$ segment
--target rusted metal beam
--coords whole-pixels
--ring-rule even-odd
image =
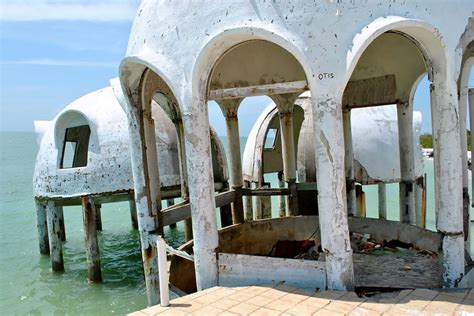
[[[100,262],[100,258],[98,242],[97,235],[97,212],[95,204],[93,200],[89,197],[82,197],[83,215],[84,235],[86,256],[87,260],[88,272],[88,277],[89,281],[94,282],[101,282],[102,280]]]
[[[255,86],[241,87],[224,89],[216,90],[211,90],[207,99],[212,100],[237,99],[252,96],[260,96],[264,95],[268,96],[273,95],[293,93],[299,93],[309,90],[307,82],[305,80],[301,81],[297,81],[291,82],[270,84]]]

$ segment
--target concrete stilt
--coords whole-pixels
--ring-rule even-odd
[[[294,133],[293,120],[293,113],[294,103],[298,95],[294,94],[284,94],[280,95],[273,95],[271,97],[277,106],[279,113],[282,149],[283,169],[284,178],[290,192],[288,199],[288,215],[293,216],[298,215],[298,199],[296,187],[296,157]]]
[[[102,226],[101,209],[101,204],[96,204],[95,207],[96,221],[97,231],[102,231]]]
[[[414,182],[414,174],[415,170],[414,161],[413,123],[413,112],[412,105],[408,102],[402,102],[397,104],[397,111],[400,158],[400,166],[401,178],[399,194],[400,202],[400,221],[403,223],[416,224]]]
[[[55,272],[64,272],[64,266],[62,250],[62,243],[60,229],[60,208],[55,206],[53,201],[47,201],[47,223],[49,239],[50,256],[51,260],[52,270]]]
[[[357,215],[356,194],[355,182],[354,173],[354,161],[353,146],[351,126],[351,109],[343,109],[343,128],[344,134],[345,156],[344,162],[345,162],[346,187],[347,201],[347,213],[349,216],[353,216]]]
[[[387,219],[387,213],[386,194],[386,184],[384,183],[378,183],[378,206],[379,218],[382,219]]]
[[[82,197],[83,217],[85,247],[88,270],[88,278],[90,282],[102,282],[99,250],[97,234],[97,211],[96,206],[93,201],[90,197]]]
[[[130,200],[129,203],[129,207],[131,219],[132,226],[134,229],[138,229],[137,213],[135,200]]]
[[[151,109],[152,96],[158,91],[150,89],[150,71],[148,70],[143,74],[141,87],[132,93],[127,104],[127,112],[129,125],[130,143],[134,184],[134,197],[136,205],[137,219],[139,232],[148,304],[149,306],[156,305],[159,299],[159,285],[156,242],[156,234],[163,235],[163,228],[161,218],[161,195],[154,121]]]
[[[435,83],[430,85],[432,111],[435,178],[436,211],[437,219],[436,224],[438,232],[443,234],[442,248],[443,284],[447,287],[455,287],[460,279],[465,274],[463,224],[461,151],[457,109],[458,107],[456,87],[456,83],[447,76],[445,84]]]
[[[46,202],[35,199],[36,210],[37,216],[37,225],[39,241],[39,246],[40,254],[46,255],[50,255],[49,241],[48,234],[47,218],[46,209],[47,207]]]
[[[181,197],[183,201],[189,201],[188,181],[186,159],[185,139],[184,132],[184,126],[181,117],[177,117],[175,120],[176,130],[177,128],[178,143],[179,167],[181,182]],[[193,219],[189,218],[184,220],[185,236],[185,240],[188,241],[193,239],[192,226],[192,220]]]
[[[467,115],[467,94],[465,89],[461,89],[459,97],[459,116],[460,138],[462,158],[462,181],[463,203],[463,222],[464,238],[466,242],[469,237],[469,207],[470,201],[468,185],[468,173],[469,175],[467,152],[467,129],[466,125]]]
[[[474,138],[474,133],[473,135],[474,127],[474,89],[470,88],[472,89],[468,89],[468,95],[469,109],[470,125],[470,129],[471,143]],[[474,159],[474,147],[472,143],[471,144],[471,171],[472,169],[474,164],[472,160]],[[471,187],[474,193],[474,177],[471,177],[472,183],[471,182]],[[474,199],[472,199],[471,202],[471,206],[474,207]]]
[[[58,208],[58,212],[60,227],[60,231],[61,239],[64,243],[66,240],[66,233],[64,216],[63,207],[61,206],[56,206]]]
[[[218,237],[215,208],[214,189],[214,181],[212,165],[212,157],[209,148],[211,148],[207,110],[207,100],[203,94],[199,94],[193,98],[191,95],[185,95],[186,102],[193,103],[193,106],[188,108],[183,115],[183,120],[185,128],[186,150],[187,166],[189,186],[189,193],[191,208],[194,248],[195,268],[197,291],[202,290],[218,285],[218,272],[217,259]]]
[[[327,90],[327,93],[312,91],[312,99],[314,118],[314,133],[316,148],[316,168],[318,183],[318,202],[322,249],[326,254],[326,263],[327,285],[328,289],[345,290],[353,289],[354,277],[352,257],[352,250],[350,245],[347,215],[344,158],[345,154],[343,132],[341,97],[333,96]]]
[[[279,206],[279,215],[280,217],[284,217],[287,216],[286,211],[286,197],[284,196],[278,196]],[[283,171],[279,171],[278,174],[278,182],[279,188],[283,188],[285,187],[285,183],[283,175]]]
[[[253,205],[252,196],[244,196],[243,199],[244,202],[243,202],[245,217],[246,221],[253,220]],[[251,188],[251,182],[249,181],[244,181],[244,188]]]
[[[226,131],[229,154],[230,185],[233,190],[235,190],[235,199],[233,204],[232,202],[232,216],[234,224],[243,223],[244,219],[243,203],[242,198],[242,190],[243,184],[240,145],[240,140],[238,118],[238,108],[242,100],[243,99],[229,99],[225,100],[219,100],[218,103],[226,119]]]

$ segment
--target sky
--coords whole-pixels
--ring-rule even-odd
[[[118,77],[118,66],[125,54],[132,22],[141,0],[0,0],[0,131],[33,131],[33,120],[51,120],[60,110],[79,97],[109,85],[109,79]],[[270,102],[269,97],[256,97],[245,99],[239,110],[241,135],[247,135],[258,116]],[[429,104],[429,82],[425,78],[420,84],[415,97],[415,110],[421,111],[424,117],[422,131],[431,131]],[[216,104],[210,104],[209,113],[211,123],[220,135],[225,135],[225,122]],[[470,85],[474,86],[473,72],[471,70]]]

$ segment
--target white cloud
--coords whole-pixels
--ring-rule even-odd
[[[114,0],[83,1],[73,0],[68,1],[36,0],[4,0],[0,0],[0,21],[32,21],[55,20],[84,21],[110,22],[115,21],[129,21],[134,19],[140,0]]]
[[[4,61],[0,63],[3,65],[25,65],[48,66],[71,67],[90,67],[111,68],[109,67],[116,68],[120,67],[118,63],[106,62],[81,61],[75,60],[67,60],[45,59],[30,59],[28,60],[18,60]]]

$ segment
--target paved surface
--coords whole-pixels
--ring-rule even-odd
[[[155,315],[201,315],[205,316],[218,315],[356,315],[458,315],[474,315],[474,289],[468,290],[433,290],[419,289],[380,294],[370,297],[359,298],[354,292],[344,292],[330,291],[314,293],[282,285],[276,286],[258,286],[228,288],[224,287],[216,287],[203,291],[172,300],[169,307],[155,306],[130,314],[134,316]]]

